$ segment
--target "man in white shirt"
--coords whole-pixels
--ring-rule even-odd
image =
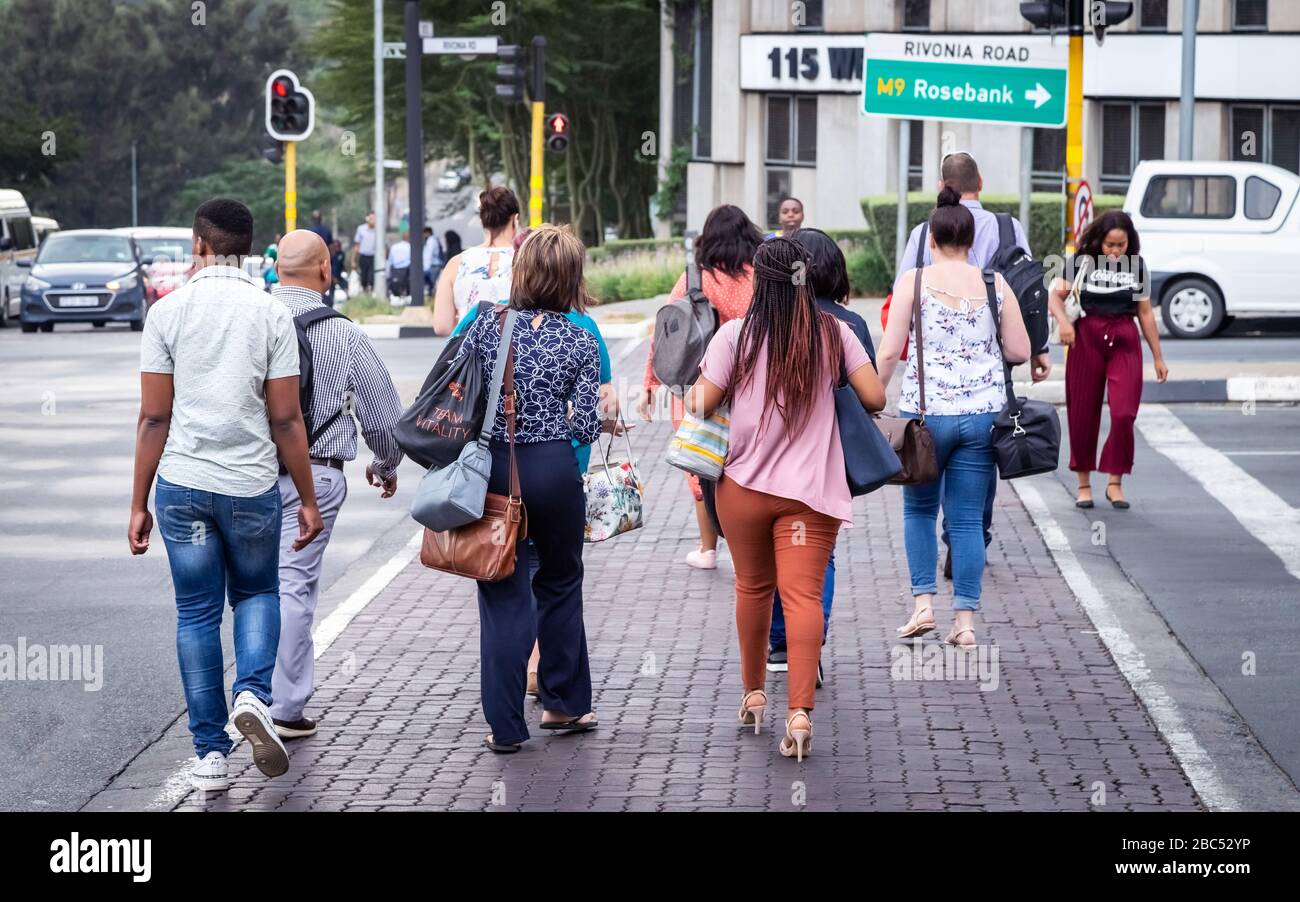
[[[374,283],[374,271],[377,235],[375,225],[375,214],[372,212],[367,215],[365,223],[359,225],[354,235],[353,244],[354,265],[358,267],[360,279],[363,291],[369,293],[373,291]]]
[[[395,297],[408,297],[410,293],[410,286],[409,282],[412,257],[412,251],[409,239],[409,232],[402,232],[400,239],[389,249],[386,268],[389,290],[390,294]]]
[[[196,755],[190,783],[199,790],[221,791],[229,787],[226,758],[231,750],[223,677],[221,619],[227,596],[232,609],[236,671],[230,720],[251,745],[255,764],[266,776],[276,777],[288,770],[288,758],[269,713],[280,624],[279,566],[281,515],[277,455],[301,496],[295,551],[305,548],[322,530],[300,404],[297,336],[290,311],[241,270],[242,259],[251,252],[254,219],[246,206],[234,200],[213,199],[198,207],[193,226],[193,257],[197,271],[185,286],[156,303],[147,317],[141,344],[141,398],[128,543],[133,555],[147,553],[154,522],[148,508],[149,491],[156,478],[155,505],[175,588],[177,608],[177,651]]]
[[[423,270],[427,296],[432,297],[437,280],[444,265],[443,252],[432,228],[427,226],[423,230],[424,243],[423,248]]]

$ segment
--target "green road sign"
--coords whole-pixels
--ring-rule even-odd
[[[863,114],[890,118],[985,122],[1051,128],[1065,127],[1067,113],[1067,54],[1064,40],[1052,45],[1046,36],[1009,36],[959,37],[886,34],[872,34],[867,36]]]

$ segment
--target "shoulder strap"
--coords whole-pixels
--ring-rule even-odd
[[[702,291],[702,277],[700,269],[697,263],[691,262],[687,267],[687,292]]]
[[[915,351],[917,362],[918,394],[921,420],[923,424],[926,412],[924,366],[923,316],[921,300],[922,282],[922,273],[924,266],[924,252],[928,235],[928,223],[923,223],[918,239],[915,275],[913,307],[913,320],[915,332]]]
[[[986,269],[981,273],[985,285],[987,301],[993,321],[995,332],[995,338],[1003,364],[1005,390],[1009,407],[1014,410],[1018,410],[1018,403],[1015,397],[1012,376],[1012,369],[1006,361],[1002,349],[1002,342],[996,285],[996,276],[994,270]]]
[[[995,213],[998,226],[999,238],[999,251],[1016,246],[1016,241],[1012,219],[1009,213]]]
[[[333,308],[322,306],[318,308],[314,308],[294,317],[295,322],[304,329],[309,327],[317,322],[336,317],[347,319],[343,314]]]
[[[513,386],[513,373],[507,363],[512,362],[512,336],[519,313],[514,309],[506,308],[500,343],[494,364],[493,374],[484,423],[478,440],[481,445],[487,445],[490,441],[496,415],[496,411],[501,397],[503,386],[507,379]]]

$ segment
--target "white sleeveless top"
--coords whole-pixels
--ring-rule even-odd
[[[463,317],[468,309],[484,301],[504,303],[509,299],[512,277],[513,247],[491,248],[476,246],[464,250],[460,255],[459,268],[454,285],[454,301],[458,320]],[[496,255],[495,274],[489,277],[490,261]]]
[[[960,310],[947,306],[923,283],[921,304],[924,337],[926,413],[941,416],[1000,412],[1006,401],[1002,358],[991,313],[985,297],[971,298],[953,296],[959,301]],[[915,325],[910,330],[910,352],[898,405],[899,411],[920,412],[920,405],[917,376]],[[1000,313],[1002,309],[1002,279],[998,277],[996,295]]]

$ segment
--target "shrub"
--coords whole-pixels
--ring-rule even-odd
[[[598,247],[589,248],[587,254],[588,261],[593,264],[635,253],[647,251],[660,251],[665,252],[678,251],[684,253],[682,238],[658,239],[653,237],[644,239],[621,239],[609,241]]]
[[[875,249],[865,246],[846,249],[846,261],[850,283],[853,294],[874,297],[884,296],[892,289],[892,276],[891,269]]]
[[[604,303],[653,297],[671,292],[685,267],[685,254],[642,250],[624,253],[593,263],[586,268],[586,278],[589,291],[598,303]]]

